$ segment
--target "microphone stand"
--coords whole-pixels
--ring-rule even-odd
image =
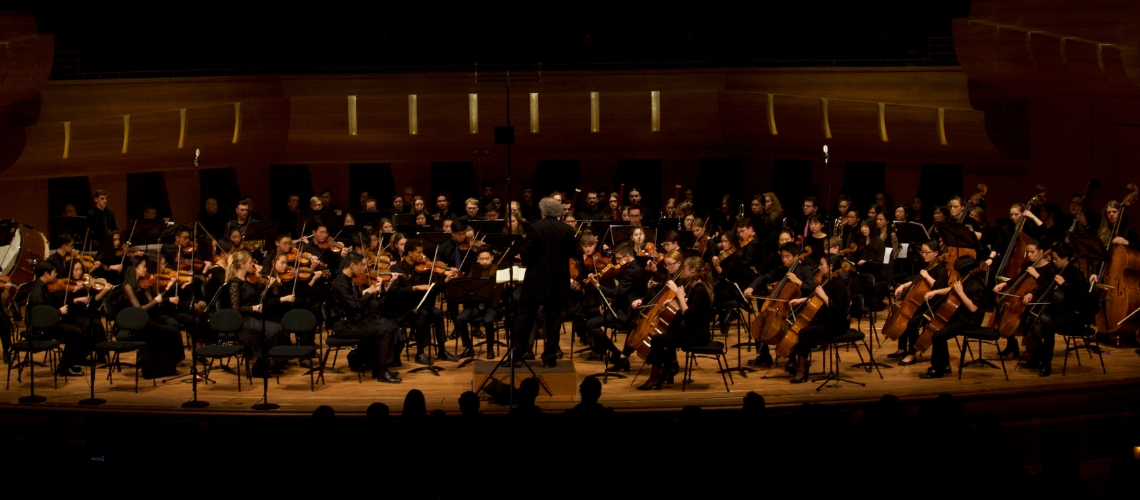
[[[601,374],[597,373],[586,376],[591,377],[596,378],[600,376],[603,380],[603,384],[607,384],[610,377],[617,379],[623,379],[628,378],[616,371],[611,373],[609,370],[609,357],[610,353],[609,349],[603,349],[603,370]],[[613,326],[610,321],[611,316],[616,322],[616,314],[612,308],[612,305],[605,295],[598,284],[596,288],[602,300],[606,310],[603,314],[603,327],[608,331],[613,331]]]
[[[197,382],[198,376],[197,371],[196,342],[192,342],[192,365],[191,369],[192,399],[182,404],[182,408],[203,408],[209,406],[209,402],[198,400]],[[218,290],[207,305],[203,314],[210,310],[221,296],[222,291],[228,287],[228,283],[224,283]],[[207,376],[203,376],[203,383],[208,384],[210,380]]]

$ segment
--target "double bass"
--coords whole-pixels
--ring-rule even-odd
[[[1003,255],[997,271],[997,276],[1012,279],[1017,277],[1026,257],[1026,248],[1031,238],[1023,232],[1026,221],[1030,218],[1023,214],[1030,211],[1034,205],[1039,205],[1045,201],[1046,189],[1044,185],[1037,185],[1038,193],[1026,204],[1022,215],[1016,224],[1010,241]]]
[[[962,305],[961,299],[956,292],[952,290],[948,293],[946,298],[934,312],[932,319],[924,327],[914,345],[915,350],[919,352],[925,352],[930,346],[933,340],[933,335],[946,326],[949,321],[952,317]],[[963,283],[971,277],[986,271],[988,267],[984,263],[968,273],[956,282]],[[976,304],[977,307],[981,307],[981,304]]]
[[[772,293],[765,301],[760,312],[750,326],[750,334],[752,338],[770,344],[778,344],[782,334],[786,332],[789,325],[786,319],[790,313],[789,301],[799,298],[801,293],[801,286],[788,286],[789,280],[786,273],[784,277],[777,285]],[[789,267],[788,274],[792,273],[802,260],[811,255],[811,249],[807,248],[792,261]]]
[[[1125,208],[1133,204],[1140,195],[1140,191],[1136,184],[1130,184],[1126,187],[1132,192],[1121,202],[1110,240],[1111,251],[1106,273],[1103,266],[1098,276],[1104,287],[1103,305],[1096,318],[1098,332],[1108,333],[1115,341],[1119,341],[1120,334],[1125,331],[1136,331],[1139,324],[1140,314],[1134,314],[1140,307],[1140,252],[1125,245],[1112,245],[1111,241],[1118,236],[1123,221]]]

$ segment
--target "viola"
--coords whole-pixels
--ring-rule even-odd
[[[591,255],[584,256],[583,263],[586,268],[592,269],[601,268],[610,265],[611,259],[604,256],[599,252],[596,252]]]
[[[343,243],[336,241],[332,238],[328,238],[323,242],[317,243],[316,246],[322,250],[327,250],[331,249],[336,252],[342,251],[347,247]]]
[[[306,266],[311,265],[311,254],[301,252],[295,247],[285,254],[287,262],[294,265],[299,259],[301,265]]]
[[[94,263],[94,257],[88,255],[82,254],[77,251],[72,250],[65,258],[65,260],[78,261],[82,263],[84,269],[88,271],[93,267]]]
[[[633,260],[632,256],[628,256],[616,262],[612,262],[598,271],[590,275],[591,279],[590,282],[596,285],[599,280],[612,280],[617,278]]]

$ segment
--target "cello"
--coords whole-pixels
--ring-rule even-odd
[[[931,290],[931,285],[919,275],[911,284],[904,298],[897,308],[893,311],[888,316],[881,330],[884,335],[893,340],[897,340],[901,337],[912,317],[925,302],[925,294]],[[927,266],[926,271],[931,271],[939,265],[949,265],[951,261],[948,254],[942,254]]]
[[[776,350],[778,356],[789,357],[794,347],[799,342],[799,332],[810,325],[816,314],[824,305],[823,299],[814,293],[811,298],[806,302],[798,314],[794,323],[777,345]],[[823,286],[843,272],[850,273],[854,268],[849,261],[843,260],[840,269],[836,269],[821,282],[817,282],[817,286]]]
[[[944,328],[952,317],[962,305],[961,299],[956,292],[951,289],[946,298],[934,313],[932,319],[924,327],[914,345],[915,350],[919,352],[924,352],[931,346],[934,334]],[[971,277],[986,271],[988,266],[983,263],[982,264],[957,281],[957,283],[963,283]],[[980,308],[982,304],[975,304]]]
[[[636,328],[627,335],[625,346],[633,348],[639,357],[647,360],[650,351],[652,338],[667,331],[672,320],[680,311],[680,306],[675,302],[676,294],[666,286],[653,300],[649,309],[642,313]],[[703,280],[709,269],[707,264],[685,284]],[[678,271],[670,280],[676,280],[682,271]]]
[[[1026,271],[1021,273],[1007,288],[1009,290],[1006,296],[1002,298],[1001,302],[992,318],[991,326],[998,329],[1002,338],[1006,338],[1021,331],[1022,314],[1027,307],[1021,298],[1038,287],[1038,281]],[[1035,267],[1051,254],[1052,250],[1046,250],[1030,267]]]
[[[759,314],[750,326],[750,334],[752,338],[770,344],[777,344],[788,325],[787,318],[790,313],[789,301],[799,298],[801,293],[801,286],[786,286],[789,281],[787,275],[793,272],[801,260],[811,255],[811,248],[806,249],[790,263],[788,272],[774,289],[770,297],[766,299]]]
[[[1118,236],[1123,220],[1125,208],[1135,202],[1140,193],[1136,184],[1128,184],[1128,189],[1132,192],[1121,202],[1112,233],[1109,239],[1111,248],[1110,261],[1103,264],[1098,276],[1104,285],[1103,305],[1096,318],[1098,331],[1108,333],[1117,341],[1122,330],[1127,331],[1137,331],[1137,315],[1128,316],[1140,308],[1140,252],[1125,245],[1112,245],[1111,241]],[[1122,324],[1127,320],[1131,323],[1126,327]],[[1107,273],[1104,271],[1107,264]]]
[[[1030,211],[1035,204],[1039,205],[1045,201],[1046,189],[1044,185],[1037,185],[1038,194],[1031,198],[1024,208],[1022,215],[1016,224],[1010,241],[1005,251],[1001,262],[998,267],[996,276],[1013,279],[1017,277],[1026,256],[1026,246],[1031,238],[1023,232],[1027,218],[1024,213]]]

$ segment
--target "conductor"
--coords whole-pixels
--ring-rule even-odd
[[[547,197],[538,202],[542,220],[532,225],[531,231],[526,234],[522,250],[522,258],[527,270],[521,290],[520,309],[514,332],[514,361],[522,360],[530,351],[530,333],[534,327],[539,307],[543,308],[545,323],[545,339],[542,359],[544,367],[553,367],[557,365],[556,356],[559,351],[561,312],[570,291],[570,280],[568,262],[576,250],[574,229],[559,220],[562,213],[562,205],[557,199]]]

